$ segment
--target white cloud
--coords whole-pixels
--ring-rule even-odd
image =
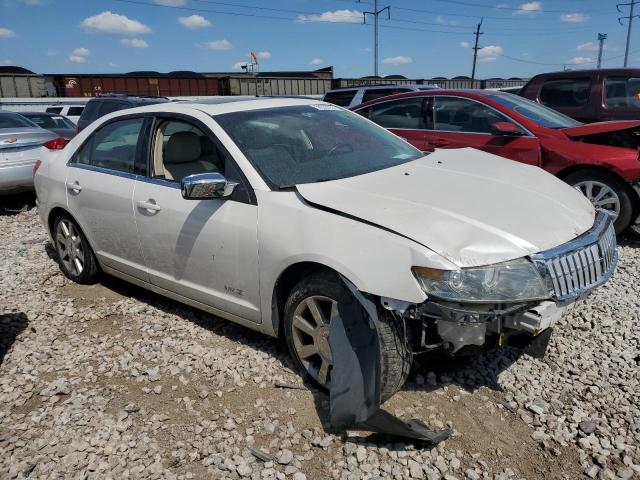
[[[242,69],[242,67],[247,65],[249,63],[245,61],[241,61],[243,62],[236,62],[233,66],[232,68],[235,69]]]
[[[118,67],[119,67],[119,65],[113,62],[109,62],[108,65],[108,66],[113,68]]]
[[[21,0],[21,2],[27,5],[37,6],[40,5],[44,5],[45,1],[43,0]]]
[[[588,21],[590,17],[587,15],[580,13],[570,13],[566,14],[562,14],[559,19],[563,22],[576,23],[580,23]]]
[[[177,7],[182,6],[186,4],[186,0],[154,0],[154,3],[165,6],[173,7]]]
[[[470,43],[465,41],[461,41],[463,42],[460,42],[460,46],[461,48],[465,48],[466,49],[470,47]]]
[[[323,64],[324,62],[322,59],[318,58],[313,58],[309,63],[310,65],[314,65],[315,66]]]
[[[321,14],[311,15],[300,15],[296,18],[298,22],[320,22],[343,23],[363,23],[363,12],[356,10],[343,9],[343,10],[328,11]]]
[[[412,57],[399,55],[401,56],[389,57],[387,57],[382,60],[383,65],[384,64],[395,65],[408,64],[413,62],[413,61]]]
[[[0,65],[8,66],[9,65],[13,65],[13,64],[12,60],[8,59],[3,59],[5,60],[0,60]]]
[[[268,51],[259,51],[261,52],[257,52],[257,56],[259,60],[260,59],[267,60],[272,58],[272,54]]]
[[[530,15],[538,13],[542,8],[542,3],[538,1],[533,1],[531,2],[524,3],[519,6],[519,10],[515,13],[526,15]]]
[[[82,28],[88,32],[93,32],[115,34],[121,35],[142,34],[149,33],[151,30],[144,24],[136,20],[130,19],[126,16],[113,13],[110,11],[106,11],[97,15],[84,19],[81,24]]]
[[[146,48],[150,45],[144,40],[135,38],[129,39],[130,38],[125,38],[120,40],[121,45],[129,46],[135,48]]]
[[[448,20],[442,15],[438,15],[436,18],[436,22],[442,25],[457,25],[458,23],[457,21],[453,20]]]
[[[494,45],[489,45],[478,50],[478,58],[480,62],[485,63],[496,61],[499,56],[503,54],[503,47]]]
[[[229,50],[233,48],[231,43],[227,40],[226,39],[222,39],[220,40],[210,41],[205,43],[204,46],[209,49],[212,50]]]
[[[13,37],[15,36],[15,32],[12,30],[7,28],[1,27],[0,28],[0,38],[6,38]]]
[[[194,30],[211,26],[211,22],[204,18],[203,16],[195,14],[187,17],[179,17],[178,19],[179,23],[192,30]]]
[[[576,49],[579,51],[586,51],[593,52],[598,51],[598,47],[599,48],[597,44],[593,42],[587,42],[582,44],[578,45]]]
[[[592,63],[595,61],[590,57],[577,56],[570,59],[568,63],[574,65],[580,65]]]
[[[84,47],[81,47],[74,49],[68,57],[69,61],[76,63],[86,63],[87,58],[90,54],[90,50]]]

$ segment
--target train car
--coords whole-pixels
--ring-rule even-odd
[[[47,96],[47,90],[45,84],[44,77],[22,67],[10,66],[0,66],[0,98],[37,98]]]

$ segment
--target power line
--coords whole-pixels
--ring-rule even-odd
[[[546,9],[528,10],[530,11],[524,10],[520,7],[499,6],[487,4],[481,4],[475,3],[459,0],[432,0],[440,3],[444,3],[465,6],[481,8],[486,8],[498,10],[504,10],[537,13],[566,13],[568,10],[550,10]],[[583,10],[584,12],[591,13],[595,13],[604,12],[610,10],[598,9],[593,10]]]
[[[379,17],[382,13],[386,11],[388,19],[390,18],[390,7],[386,6],[378,10],[378,0],[374,0],[373,9],[371,12],[367,11],[363,12],[363,23],[367,24],[366,23],[366,16],[370,15],[374,17],[374,75],[378,77],[378,37]]]
[[[623,13],[620,9],[621,6],[630,6],[629,16],[623,17],[618,17],[618,21],[622,26],[622,20],[625,19],[628,21],[628,25],[626,43],[624,58],[624,67],[627,67],[630,41],[633,19],[638,15],[634,15],[634,8],[637,0],[631,0],[631,3],[622,3],[616,5],[618,12]]]

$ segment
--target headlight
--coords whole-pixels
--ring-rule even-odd
[[[431,296],[450,301],[461,302],[478,302],[507,303],[547,299],[550,295],[549,290],[533,264],[530,260],[522,259],[481,267],[467,268],[459,270],[442,270],[425,267],[413,267],[412,270],[424,291]]]

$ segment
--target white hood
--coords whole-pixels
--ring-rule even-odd
[[[420,159],[403,165],[359,176],[326,182],[298,185],[297,189],[307,201],[357,218],[385,228],[412,239],[443,256],[460,267],[485,265],[509,260],[552,248],[579,236],[593,225],[595,214],[594,208],[584,196],[560,180],[539,168],[522,164],[470,148],[450,150],[440,150]]]

